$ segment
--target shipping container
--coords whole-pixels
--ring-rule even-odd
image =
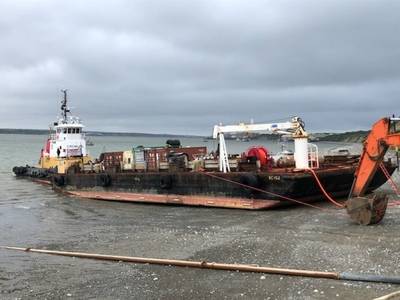
[[[136,172],[137,171],[145,171],[146,169],[146,164],[144,152],[144,148],[142,147],[137,147],[133,149],[134,163]]]
[[[121,171],[121,167],[123,162],[123,153],[124,152],[121,151],[117,152],[105,152],[100,155],[100,160],[102,163],[103,167],[105,171],[112,171],[117,172]]]
[[[134,155],[132,150],[128,150],[123,152],[123,164],[122,169],[125,171],[130,171],[135,169]]]
[[[149,149],[145,149],[144,151],[144,155],[147,168],[148,171],[158,171],[160,168],[160,162],[167,162],[167,153],[168,149],[166,148],[151,148]]]

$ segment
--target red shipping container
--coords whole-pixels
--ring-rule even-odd
[[[167,148],[154,148],[152,149],[146,149],[144,153],[145,153],[145,159],[148,171],[158,171],[159,169],[159,163],[162,162],[166,162],[167,160]]]
[[[100,159],[103,163],[105,169],[114,169],[119,170],[120,167],[123,160],[123,152],[105,152],[100,155]]]

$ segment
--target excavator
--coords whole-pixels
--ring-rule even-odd
[[[373,193],[365,196],[367,188],[372,179],[380,167],[384,173],[383,158],[390,147],[396,147],[400,146],[400,118],[391,117],[393,118],[383,118],[376,122],[373,126],[363,145],[363,151],[360,158],[359,164],[355,173],[355,177],[348,199],[345,204],[347,212],[352,220],[362,225],[370,225],[379,223],[384,217],[388,204],[388,196],[384,193]]]

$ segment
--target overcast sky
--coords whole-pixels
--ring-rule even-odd
[[[70,105],[75,113],[81,117],[89,130],[161,133],[210,134],[214,123],[235,123],[252,119],[256,122],[288,119],[293,115],[299,115],[305,120],[307,128],[312,131],[368,129],[376,119],[400,111],[400,1],[334,0],[296,1],[207,0],[197,1],[148,0],[106,1],[35,1],[1,0],[0,6],[0,128],[45,128],[57,117],[62,88],[69,89]]]

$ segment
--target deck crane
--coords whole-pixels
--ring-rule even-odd
[[[300,117],[293,117],[290,121],[279,123],[246,124],[242,123],[235,125],[214,125],[213,138],[218,139],[219,149],[219,170],[225,173],[230,172],[230,168],[228,158],[228,154],[224,134],[229,133],[275,133],[285,135],[290,134],[294,139],[295,147],[294,156],[297,169],[308,169],[309,167],[308,135],[304,128],[304,123]]]
[[[359,164],[356,170],[354,182],[345,206],[350,217],[359,224],[366,225],[379,223],[384,217],[388,202],[388,198],[386,194],[372,194],[365,198],[364,196],[371,181],[377,171],[380,167],[384,170],[382,163],[385,155],[389,147],[395,147],[400,146],[400,118],[382,118],[374,124],[367,138],[364,143],[363,151],[361,155]]]

